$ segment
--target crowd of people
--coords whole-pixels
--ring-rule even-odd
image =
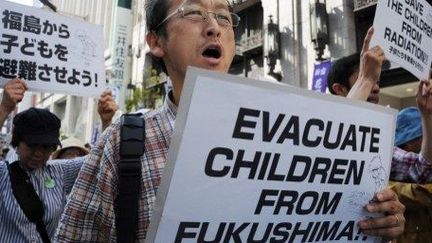
[[[104,130],[95,145],[90,149],[86,148],[83,142],[73,138],[59,141],[61,121],[47,109],[31,108],[14,115],[11,145],[16,152],[16,160],[0,162],[0,236],[3,242],[117,242],[115,211],[119,173],[121,122],[117,120],[110,124],[116,108],[110,91],[101,94],[98,105],[98,111]],[[142,165],[140,187],[138,198],[137,226],[133,241],[143,242],[146,236],[163,170],[167,162],[167,154],[171,139],[187,67],[193,66],[221,72],[227,72],[235,54],[234,29],[240,20],[225,0],[153,0],[148,2],[146,9],[147,43],[154,61],[167,73],[172,83],[172,90],[168,92],[162,107],[141,115],[145,123],[145,150],[140,159]],[[432,183],[432,142],[432,92],[428,80],[421,80],[416,97],[418,107],[400,111],[391,167],[391,179],[396,182],[390,187],[377,192],[373,200],[365,206],[365,210],[372,213],[381,213],[381,217],[359,220],[358,226],[363,234],[377,236],[389,241],[399,238],[403,240],[419,227],[419,215],[425,216],[421,227],[430,226],[430,186],[417,183]],[[379,84],[382,66],[385,61],[384,51],[378,46],[368,46],[374,32],[372,27],[366,35],[361,52],[338,60],[334,64],[329,74],[328,84],[331,94],[378,104]],[[3,96],[0,106],[0,125],[12,113],[25,94],[27,87],[25,80],[13,79],[3,87]],[[424,206],[417,212],[418,206],[411,206],[417,199]],[[409,214],[403,216],[406,208]],[[412,197],[406,195],[409,190]]]

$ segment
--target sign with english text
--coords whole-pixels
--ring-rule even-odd
[[[26,81],[30,90],[35,91],[61,93],[82,96],[99,96],[106,87],[104,60],[103,31],[101,26],[95,25],[84,21],[63,16],[44,10],[0,0],[0,53],[0,81],[1,87],[11,79],[18,77]]]
[[[159,190],[146,242],[250,242],[255,241],[270,242],[381,242],[378,238],[364,235],[358,230],[357,223],[361,218],[378,216],[365,213],[363,207],[370,202],[376,192],[386,187],[389,176],[393,147],[396,111],[389,108],[274,83],[258,81],[189,67],[183,89],[167,163]]]
[[[373,25],[375,30],[373,38],[371,42],[371,48],[375,45],[380,45],[383,49],[387,59],[398,64],[403,68],[410,72],[419,79],[428,79],[430,74],[430,69],[432,61],[432,6],[424,0],[379,0],[377,6]]]

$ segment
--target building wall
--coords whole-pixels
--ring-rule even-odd
[[[287,0],[263,0],[264,16],[264,25],[268,24],[268,17],[270,14],[279,18],[279,29],[281,33],[281,57],[278,68],[282,73],[283,77],[282,82],[299,87],[310,89],[314,64],[316,55],[312,41],[310,27],[311,10],[310,3],[315,1]],[[336,59],[352,53],[356,51],[355,29],[353,11],[353,2],[341,0],[326,1],[328,17],[329,35],[329,45],[327,46],[323,57],[328,58]],[[268,72],[268,66],[264,72]],[[265,54],[269,50],[265,50]]]

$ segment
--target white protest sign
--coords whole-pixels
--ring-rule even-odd
[[[392,155],[396,111],[392,109],[278,84],[190,68],[187,74],[176,119],[175,130],[168,155],[168,161],[160,187],[146,242],[249,242],[253,240],[265,242],[381,242],[379,238],[363,235],[357,227],[357,222],[363,218],[377,215],[367,215],[363,208],[373,197],[375,192],[385,187],[388,180]]]
[[[383,49],[387,59],[396,63],[410,72],[419,79],[428,79],[432,60],[432,7],[424,0],[378,0],[373,26],[375,31],[371,42],[371,46],[380,45]]]
[[[0,53],[0,82],[1,86],[11,79],[17,76],[27,81],[29,89],[34,91],[53,92],[85,96],[99,96],[105,88],[106,84],[105,78],[104,61],[103,31],[101,26],[63,16],[44,10],[0,0]]]

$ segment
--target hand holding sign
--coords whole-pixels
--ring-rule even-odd
[[[405,206],[401,203],[399,201],[395,192],[390,189],[385,189],[376,194],[375,198],[375,202],[366,205],[365,210],[371,213],[383,213],[387,216],[383,217],[363,220],[359,222],[359,226],[362,231],[362,233],[370,235],[381,236],[385,239],[390,240],[400,235],[404,231],[404,227],[405,219],[403,214],[405,210]]]
[[[422,125],[422,135],[421,154],[430,162],[432,158],[432,140],[431,142],[432,134],[432,88],[430,82],[425,80],[420,81],[416,96],[417,105],[421,113]]]
[[[432,88],[429,81],[423,80],[422,79],[419,83],[418,90],[416,96],[417,105],[422,113],[427,113],[432,114]]]
[[[98,113],[101,119],[102,123],[102,130],[103,130],[111,124],[111,121],[114,115],[117,110],[117,106],[113,98],[112,92],[108,90],[102,93],[98,101]]]
[[[25,91],[27,90],[27,84],[23,81],[21,79],[15,78],[6,83],[4,87],[3,97],[0,106],[0,108],[9,114],[11,112],[15,109],[17,104],[23,99]]]
[[[7,82],[3,88],[4,89],[3,94],[3,96],[0,105],[0,128],[4,123],[11,112],[15,109],[17,104],[23,99],[25,91],[27,90],[27,84],[23,81],[19,79],[15,78]]]

